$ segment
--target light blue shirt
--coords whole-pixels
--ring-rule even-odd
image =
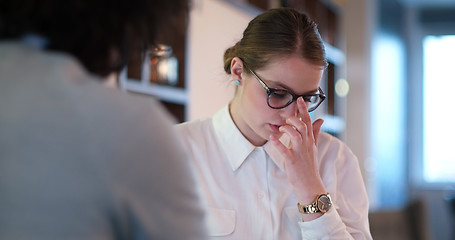
[[[156,101],[142,96],[134,96],[118,90],[104,87],[101,79],[86,72],[80,63],[70,55],[42,50],[35,46],[0,41],[0,239],[10,240],[49,239],[189,239],[196,240],[205,239],[204,213],[199,204],[192,168],[172,127],[172,121]]]

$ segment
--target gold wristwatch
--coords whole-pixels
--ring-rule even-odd
[[[308,205],[300,205],[300,203],[297,203],[298,209],[300,213],[305,214],[310,214],[320,212],[324,214],[325,213],[329,210],[332,205],[332,201],[330,196],[327,192],[326,194],[322,194],[318,195],[313,203]]]

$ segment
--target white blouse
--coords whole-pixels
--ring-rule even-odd
[[[234,123],[231,117],[227,105],[216,113],[213,117],[180,124],[176,128],[180,133],[187,147],[196,170],[196,174],[200,184],[202,197],[207,207],[208,216],[206,220],[210,236],[219,239],[355,239],[372,239],[369,231],[368,216],[368,202],[365,188],[357,159],[346,145],[339,140],[326,133],[320,132],[318,148],[321,177],[326,188],[332,198],[333,206],[326,214],[312,221],[303,222],[297,207],[297,198],[294,190],[288,181],[284,168],[284,160],[272,144],[267,143],[260,147],[255,147],[243,136]]]

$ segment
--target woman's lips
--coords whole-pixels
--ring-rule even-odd
[[[280,133],[279,128],[281,125],[269,124],[269,125],[271,129],[274,133]]]

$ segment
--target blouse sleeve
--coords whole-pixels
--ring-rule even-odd
[[[320,173],[325,186],[327,190],[330,194],[333,202],[332,208],[325,214],[319,218],[308,222],[298,222],[302,233],[302,239],[372,239],[369,229],[368,216],[368,211],[369,207],[367,194],[357,158],[345,144],[339,140],[327,134],[323,134],[320,138],[318,147],[320,164]]]

